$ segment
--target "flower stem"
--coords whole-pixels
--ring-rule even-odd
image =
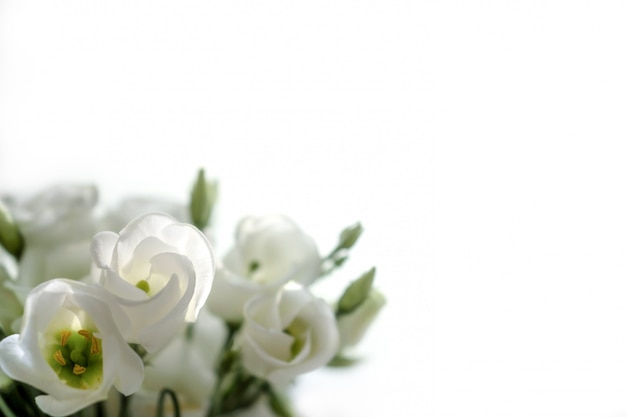
[[[228,334],[218,363],[217,380],[210,402],[207,417],[216,417],[221,413],[222,403],[222,394],[223,384],[225,377],[232,369],[237,360],[237,356],[235,352],[231,350],[236,332],[238,331],[240,324],[227,323],[228,329]]]
[[[106,415],[105,405],[103,401],[96,403],[95,407],[96,409],[96,416],[99,417],[105,417]]]
[[[165,398],[168,394],[171,397],[174,409],[174,417],[181,417],[181,415],[178,400],[175,392],[169,388],[165,388],[161,390],[158,401],[157,410],[157,417],[164,417],[164,406]]]
[[[0,394],[0,410],[3,414],[4,416],[9,417],[15,417],[17,416],[13,413],[4,400],[4,399]]]
[[[131,397],[120,393],[120,402],[119,417],[130,417],[131,415],[129,408]]]

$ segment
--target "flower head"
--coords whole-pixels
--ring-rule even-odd
[[[236,242],[223,259],[223,265],[218,269],[213,291],[209,298],[208,305],[211,310],[228,321],[237,322],[243,318],[243,307],[246,301],[258,294],[265,293],[271,294],[277,292],[282,286],[291,281],[309,286],[321,273],[321,259],[316,245],[312,238],[303,232],[298,225],[289,218],[282,215],[269,215],[260,217],[246,217],[239,222],[236,233]]]
[[[143,377],[143,362],[124,340],[117,323],[125,323],[120,310],[111,307],[113,303],[110,295],[102,288],[64,279],[56,279],[44,283],[32,290],[27,298],[21,332],[10,336],[0,341],[0,367],[10,378],[30,384],[48,394],[36,397],[37,404],[44,412],[56,416],[67,415],[106,398],[112,385],[127,396],[140,388]]]
[[[339,335],[334,316],[330,306],[322,300],[314,297],[307,289],[292,285],[273,295],[260,295],[250,300],[245,307],[245,315],[240,342],[245,368],[254,375],[268,380],[277,385],[282,385],[297,375],[311,371],[324,365],[337,353],[339,344]]]
[[[214,273],[214,258],[211,246],[205,235],[192,225],[181,223],[164,214],[146,214],[130,222],[120,233],[102,232],[95,236],[92,243],[92,256],[97,267],[101,269],[98,283],[115,296],[116,301],[127,314],[130,321],[130,329],[126,336],[129,342],[142,344],[150,353],[160,349],[178,332],[184,322],[194,322],[210,291]]]

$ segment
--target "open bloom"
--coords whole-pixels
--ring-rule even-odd
[[[143,363],[137,354],[127,345],[116,323],[124,323],[123,318],[113,319],[122,312],[111,307],[113,303],[109,294],[101,288],[66,279],[56,279],[44,283],[32,290],[27,298],[21,332],[7,337],[0,342],[0,367],[10,378],[30,384],[48,394],[36,397],[37,404],[44,412],[56,416],[65,416],[96,402],[106,399],[112,385],[124,394],[129,395],[140,388],[143,377]]]
[[[244,367],[254,375],[266,379],[276,385],[281,386],[296,376],[316,369],[326,364],[338,352],[339,336],[333,312],[327,303],[315,297],[305,288],[291,286],[273,295],[260,295],[250,300],[245,307],[245,315],[240,342]]]
[[[235,244],[225,256],[223,260],[223,265],[218,268],[213,290],[208,301],[209,308],[215,313],[228,321],[236,322],[243,318],[243,307],[246,301],[260,293],[274,293],[290,280],[308,286],[320,275],[321,259],[316,245],[313,239],[302,231],[299,226],[286,216],[280,215],[269,215],[261,217],[246,217],[239,222],[236,233]]]
[[[96,222],[92,212],[97,202],[97,190],[95,186],[87,185],[59,185],[47,189],[27,199],[9,198],[6,201],[24,237],[26,244],[20,262],[18,285],[26,287],[28,290],[49,279],[60,277],[80,279],[89,274],[91,262],[89,250],[91,239],[96,231]]]
[[[139,217],[129,223],[120,233],[102,232],[95,236],[92,243],[92,256],[96,265],[101,271],[97,282],[114,295],[116,301],[127,314],[131,325],[126,337],[130,343],[139,343],[150,352],[158,350],[174,337],[185,321],[194,322],[210,291],[214,273],[214,258],[211,246],[205,235],[192,225],[178,222],[164,214],[148,214]]]

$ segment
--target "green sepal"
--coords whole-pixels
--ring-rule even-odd
[[[336,315],[338,316],[349,313],[355,310],[360,304],[364,302],[371,290],[376,271],[375,267],[373,267],[348,286],[339,300]]]

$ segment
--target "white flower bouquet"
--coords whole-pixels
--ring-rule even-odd
[[[0,203],[0,412],[6,416],[165,416],[273,415],[282,417],[294,415],[288,400],[288,389],[296,377],[324,366],[345,366],[355,362],[345,352],[359,341],[386,301],[373,287],[374,267],[350,284],[331,304],[313,295],[312,284],[342,266],[363,230],[358,223],[342,231],[335,249],[322,258],[314,240],[289,218],[280,214],[244,218],[237,225],[234,244],[220,260],[215,256],[211,239],[210,221],[217,194],[216,182],[206,180],[200,170],[187,207],[173,203],[133,198],[127,200],[114,210],[100,210],[95,186],[61,186],[48,189],[35,196],[4,196]]]

